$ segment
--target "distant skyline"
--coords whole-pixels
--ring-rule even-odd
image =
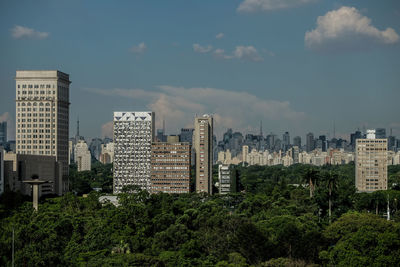
[[[338,136],[348,135],[359,128],[386,128],[388,135],[392,127],[394,136],[400,137],[399,101],[400,97],[400,1],[372,1],[273,0],[177,1],[121,1],[117,3],[108,1],[5,1],[0,2],[0,121],[8,121],[10,140],[15,132],[15,70],[56,69],[69,74],[72,82],[70,92],[70,136],[75,135],[77,116],[80,121],[80,134],[86,137],[99,137],[111,131],[113,111],[154,111],[156,115],[156,128],[161,128],[165,118],[167,133],[177,134],[182,127],[193,127],[195,114],[214,114],[215,131],[219,137],[228,128],[245,133],[258,133],[261,120],[265,135],[272,132],[280,136],[286,131],[290,132],[292,142],[296,134],[304,138],[307,132],[313,132],[315,136],[323,134],[333,137],[333,122]]]

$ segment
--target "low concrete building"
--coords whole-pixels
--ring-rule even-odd
[[[16,192],[18,191],[25,195],[31,195],[32,191],[31,185],[22,183],[31,179],[33,175],[37,175],[42,180],[48,181],[50,182],[40,186],[39,197],[43,195],[62,195],[63,191],[62,184],[62,168],[61,163],[58,163],[55,156],[28,155],[22,154],[6,153],[4,156],[4,178],[5,190],[8,190]]]

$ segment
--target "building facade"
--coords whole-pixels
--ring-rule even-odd
[[[306,151],[309,152],[310,152],[315,149],[315,142],[313,133],[308,133],[306,136]]]
[[[90,171],[91,169],[91,153],[86,142],[83,140],[79,140],[77,144],[75,145],[74,154],[74,158],[76,165],[77,163],[77,168],[78,172],[85,171]]]
[[[355,180],[356,187],[359,192],[372,192],[378,190],[387,190],[388,179],[387,178],[387,139],[375,138],[375,130],[367,130],[367,139],[356,139],[356,146],[355,163],[356,171],[356,182]]]
[[[100,162],[103,164],[108,164],[113,162],[114,160],[114,143],[112,142],[109,143],[101,145],[101,149]]]
[[[151,169],[151,192],[154,193],[162,192],[167,193],[190,193],[190,177],[191,147],[188,142],[156,142],[152,144]]]
[[[196,117],[195,119],[194,144],[196,156],[196,192],[205,192],[212,195],[212,177],[213,155],[213,120],[212,116],[208,115],[204,115],[201,117]]]
[[[7,123],[5,120],[4,122],[0,122],[0,145],[4,145],[3,146],[7,143]]]
[[[151,191],[151,145],[155,138],[155,117],[154,112],[114,112],[114,159],[113,182],[113,193],[121,193],[124,186],[132,185],[136,185],[145,190]]]
[[[222,194],[226,194],[231,192],[231,172],[228,164],[219,164],[218,167],[218,175],[219,189],[219,193]]]
[[[2,146],[0,146],[0,194],[1,196],[4,192],[4,150]]]
[[[68,74],[55,70],[48,71],[16,71],[16,150],[17,154],[48,156],[54,156],[61,165],[62,175],[62,192],[65,193],[68,189],[68,175],[69,169],[68,160],[69,146],[68,142],[69,128],[69,87],[71,82]]]

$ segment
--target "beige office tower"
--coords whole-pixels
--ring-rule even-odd
[[[39,155],[44,156],[55,156],[62,169],[62,181],[56,190],[59,195],[68,191],[68,175],[69,169],[68,160],[69,146],[68,142],[69,126],[69,86],[71,82],[68,74],[56,70],[42,71],[16,71],[16,150],[17,154]]]
[[[134,185],[138,186],[144,190],[151,191],[151,155],[152,143],[155,138],[155,116],[154,112],[114,112],[114,154],[113,177],[113,193],[117,194],[122,192],[125,186]]]
[[[212,184],[213,150],[213,120],[212,116],[208,115],[204,115],[201,117],[195,117],[194,145],[196,156],[196,192],[204,192],[212,194]]]
[[[356,173],[356,187],[359,192],[372,192],[378,190],[387,190],[387,186],[388,182],[387,177],[387,139],[375,139],[375,130],[367,130],[367,139],[356,139],[356,153],[355,157]]]
[[[249,147],[246,145],[242,147],[242,160],[243,164],[247,162],[248,162]]]
[[[154,193],[162,192],[167,193],[190,193],[190,164],[191,148],[190,143],[184,142],[156,142],[152,144],[151,173],[151,192]]]

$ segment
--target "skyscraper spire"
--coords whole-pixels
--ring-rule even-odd
[[[262,122],[260,119],[260,136],[263,136],[262,127]]]
[[[79,137],[80,136],[79,133],[79,115],[77,118],[77,131],[76,136]]]
[[[333,137],[336,138],[336,132],[335,125],[335,121],[333,121]]]
[[[165,135],[166,134],[165,131],[165,118],[163,118],[163,134]]]

